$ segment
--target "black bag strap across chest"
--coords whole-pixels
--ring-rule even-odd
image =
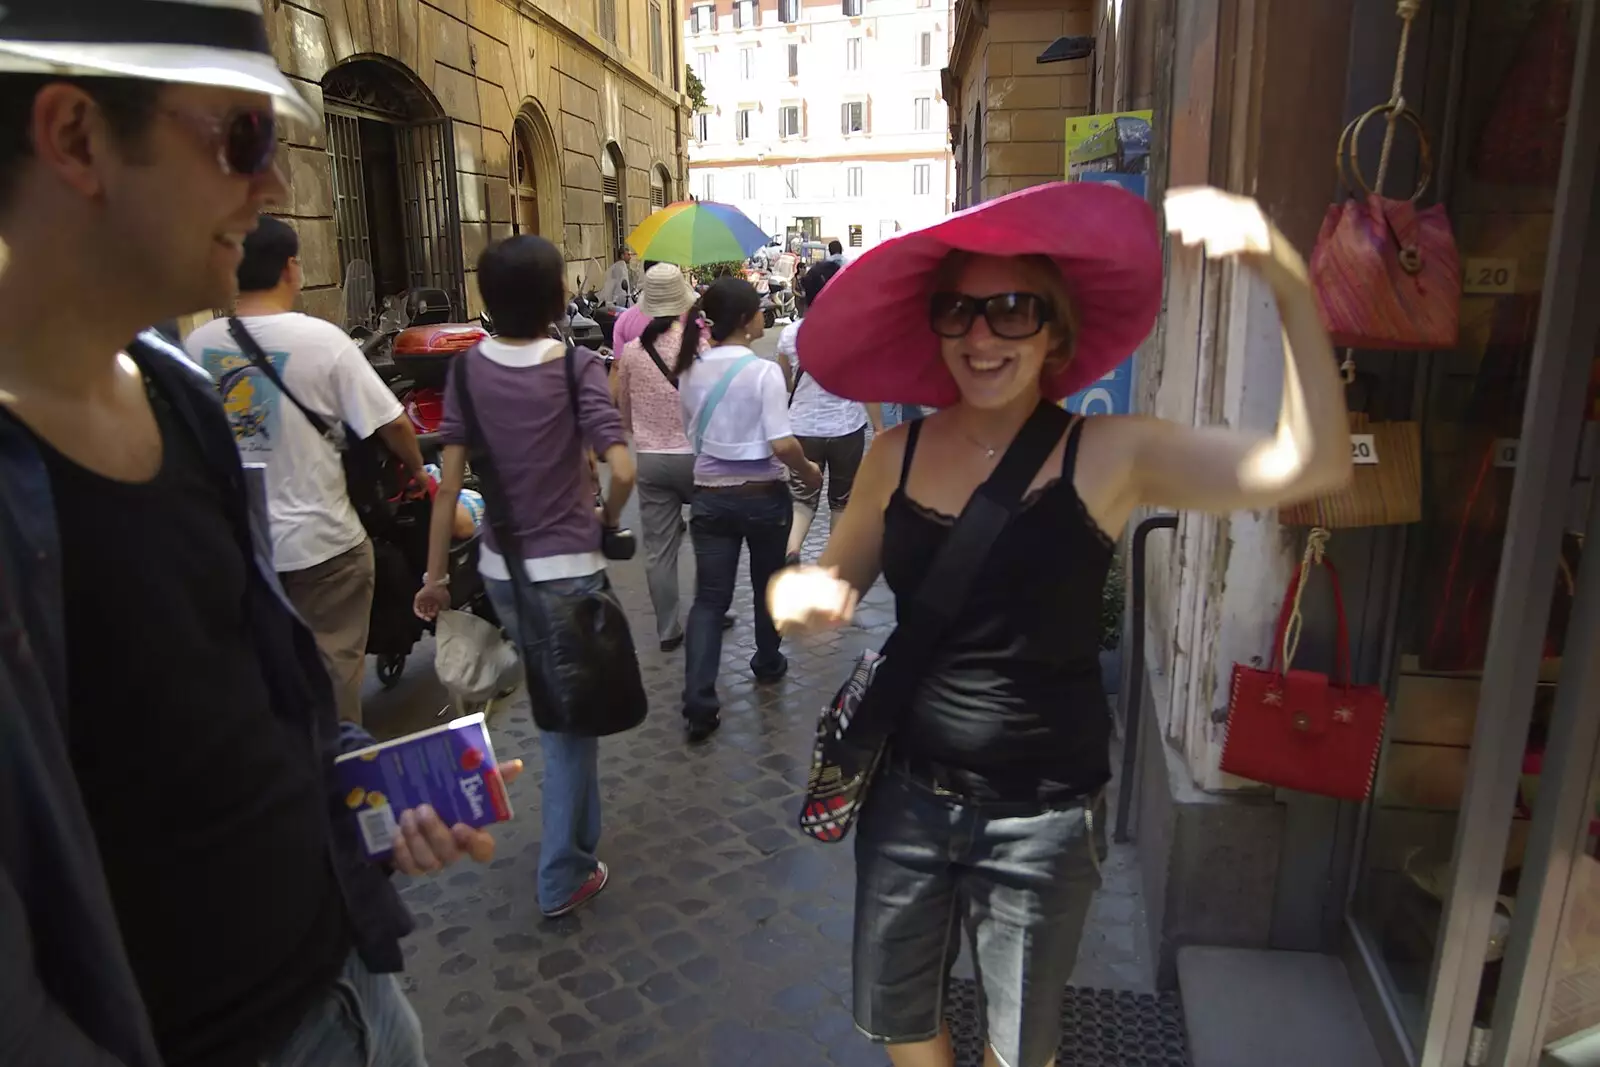
[[[914,696],[922,676],[934,660],[939,645],[964,606],[984,562],[1004,529],[1021,509],[1028,487],[1070,424],[1072,416],[1054,404],[1042,401],[1014,438],[989,478],[973,493],[938,552],[911,603],[883,648],[885,660],[847,731],[851,741],[887,737],[893,730],[895,719]],[[913,423],[906,449],[912,449],[920,426]]]

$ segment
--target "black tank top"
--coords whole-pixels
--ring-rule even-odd
[[[990,551],[964,605],[896,729],[894,748],[909,759],[930,761],[968,773],[998,795],[1092,791],[1109,780],[1110,717],[1098,662],[1102,593],[1115,545],[1088,513],[1072,482],[1083,418],[1069,429],[1060,476],[1033,491]],[[885,512],[884,575],[896,599],[897,614],[908,609],[956,519],[911,501],[905,489],[922,424],[914,421],[909,428],[901,481]]]

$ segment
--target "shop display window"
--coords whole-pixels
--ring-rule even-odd
[[[1355,921],[1379,961],[1381,981],[1412,1044],[1420,1048],[1476,719],[1495,710],[1479,706],[1479,685],[1495,602],[1554,219],[1566,96],[1570,94],[1574,8],[1562,0],[1497,0],[1474,5],[1454,138],[1457,143],[1448,204],[1462,261],[1464,288],[1458,349],[1434,354],[1423,363],[1424,519],[1411,530],[1386,738],[1368,816],[1352,904]],[[1480,1028],[1487,1029],[1516,898],[1530,816],[1536,806],[1545,734],[1558,685],[1588,505],[1600,412],[1598,385],[1584,455],[1573,458],[1573,502],[1561,559],[1549,575],[1554,595],[1517,800],[1490,944],[1484,946]],[[1581,965],[1574,963],[1567,1016],[1575,1027],[1600,1024],[1600,876],[1590,838],[1589,864],[1573,875],[1588,887],[1571,921],[1573,944],[1590,946]]]

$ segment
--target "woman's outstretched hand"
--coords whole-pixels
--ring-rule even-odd
[[[796,566],[781,571],[770,581],[767,592],[769,608],[778,630],[786,632],[825,629],[843,626],[851,621],[858,599],[858,594],[853,586],[839,577],[836,569],[816,566]]]
[[[1207,256],[1213,258],[1235,257],[1260,273],[1275,289],[1285,282],[1305,285],[1309,275],[1301,256],[1265,215],[1254,199],[1230,194],[1209,186],[1191,186],[1172,189],[1165,195],[1166,228],[1187,247],[1202,245]]]

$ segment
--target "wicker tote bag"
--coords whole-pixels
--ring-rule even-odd
[[[1422,520],[1422,451],[1420,425],[1415,422],[1372,422],[1366,414],[1351,412],[1350,420],[1353,480],[1342,490],[1281,508],[1279,518],[1282,525],[1341,529],[1411,524]]]

